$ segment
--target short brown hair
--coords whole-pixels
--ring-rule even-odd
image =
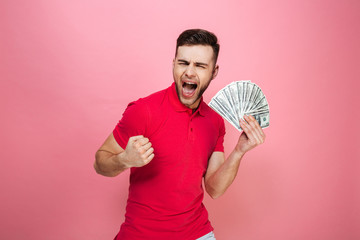
[[[177,51],[179,46],[190,45],[208,45],[212,47],[214,54],[214,59],[216,64],[220,47],[219,43],[218,45],[218,40],[215,34],[211,32],[201,29],[188,29],[190,30],[186,30],[180,34],[177,40],[176,51],[175,56],[177,55]]]

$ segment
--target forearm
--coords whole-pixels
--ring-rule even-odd
[[[234,180],[237,174],[240,164],[242,158],[244,154],[235,150],[229,155],[229,156],[215,172],[209,177],[205,183],[206,190],[212,198],[216,198],[222,195],[232,183]]]
[[[118,154],[114,154],[110,152],[102,150],[98,150],[100,151],[97,151],[95,156],[96,160],[95,159],[94,167],[97,173],[104,176],[113,177],[117,176],[119,174],[128,168],[124,163],[123,158],[123,154],[124,152]]]

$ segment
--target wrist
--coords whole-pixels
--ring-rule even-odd
[[[240,158],[240,159],[245,155],[246,151],[245,151],[235,148],[233,152],[233,154],[237,157],[235,158]]]
[[[119,170],[123,170],[126,169],[131,168],[130,164],[126,162],[126,155],[125,151],[124,151],[120,153],[115,156],[115,160],[117,167]]]

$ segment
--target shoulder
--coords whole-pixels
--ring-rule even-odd
[[[122,115],[122,117],[116,127],[114,136],[117,135],[124,135],[124,142],[127,142],[128,138],[129,137],[137,135],[148,135],[149,129],[151,129],[152,123],[157,113],[154,109],[160,109],[159,104],[163,101],[165,94],[165,90],[161,90],[150,95],[129,103],[126,108]],[[152,106],[158,106],[155,108]]]
[[[131,102],[128,104],[126,109],[123,114],[123,118],[127,118],[129,119],[143,122],[147,125],[157,116],[159,112],[162,108],[161,107],[165,101],[166,97],[166,89],[156,92],[151,94],[147,96]]]
[[[203,101],[203,106],[202,106],[204,114],[209,118],[211,119],[220,125],[222,124],[223,126],[224,122],[224,121],[222,117],[216,112],[211,108],[204,102]]]
[[[167,89],[164,89],[157,92],[151,94],[145,97],[144,97],[132,102],[130,102],[128,106],[135,105],[141,108],[154,106],[158,106],[164,101],[166,94]]]
[[[225,126],[224,119],[216,112],[211,108],[204,102],[203,102],[201,107],[203,117],[204,115],[207,122],[208,121],[214,130],[219,133],[220,137],[221,135],[225,135]]]

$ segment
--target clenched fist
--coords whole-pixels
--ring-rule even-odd
[[[154,157],[154,150],[151,143],[148,138],[145,137],[141,135],[137,136],[134,136],[129,138],[125,151],[123,152],[125,161],[126,161],[126,165],[129,167],[141,167],[149,163]]]

